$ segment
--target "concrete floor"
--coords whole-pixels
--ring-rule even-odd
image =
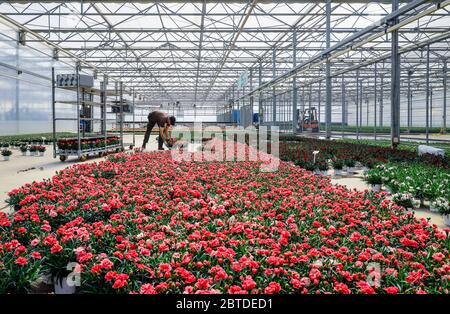
[[[14,149],[10,161],[4,161],[0,158],[0,210],[8,211],[9,207],[6,202],[8,192],[25,184],[30,183],[52,177],[56,172],[65,168],[79,163],[76,157],[72,157],[64,162],[60,162],[59,159],[54,159],[52,155],[52,147],[47,145],[47,151],[43,157],[22,156],[19,150]],[[338,178],[333,177],[333,171],[330,172],[332,178],[331,183],[336,184],[343,185],[350,189],[356,189],[362,191],[370,188],[363,180],[363,173],[361,170],[353,175],[349,176],[344,175]],[[433,213],[425,209],[417,209],[414,214],[418,217],[430,218],[430,222],[437,225],[440,228],[445,228],[442,217],[439,214]],[[156,135],[152,135],[145,151],[150,151],[157,150],[157,146]],[[126,134],[124,137],[124,143],[126,148],[133,143],[133,139],[132,135]],[[143,135],[135,135],[135,143],[137,147],[142,146]],[[193,151],[197,150],[201,144],[194,144],[189,146],[188,150]],[[92,158],[85,163],[97,162],[105,158]]]

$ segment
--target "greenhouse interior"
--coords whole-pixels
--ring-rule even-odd
[[[349,0],[302,1],[237,0],[151,1],[0,1],[0,294],[246,294],[250,295],[351,294],[450,294],[450,137],[448,119],[450,48],[450,1],[410,0],[375,1]]]

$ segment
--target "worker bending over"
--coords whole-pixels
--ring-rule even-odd
[[[148,116],[148,124],[143,143],[142,148],[145,149],[149,139],[152,130],[156,123],[159,127],[158,150],[164,150],[163,145],[164,141],[168,141],[169,137],[168,131],[170,126],[175,126],[176,119],[173,115],[169,117],[166,113],[159,111],[152,111]]]

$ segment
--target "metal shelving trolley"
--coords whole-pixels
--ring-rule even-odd
[[[53,154],[55,159],[58,155],[61,161],[65,161],[70,156],[76,156],[80,161],[84,161],[90,156],[96,156],[100,157],[106,155],[107,153],[123,151],[123,118],[117,119],[117,118],[108,119],[107,106],[115,106],[108,101],[108,97],[115,97],[115,103],[119,99],[123,102],[123,96],[122,83],[119,90],[117,83],[114,91],[107,91],[108,79],[105,75],[103,82],[100,82],[100,89],[94,87],[94,77],[80,73],[81,66],[77,63],[75,74],[60,74],[55,77],[55,69],[52,67],[52,98],[53,144]],[[76,121],[76,127],[77,131],[75,137],[71,138],[57,138],[57,121]],[[76,106],[76,117],[57,117],[57,110],[59,105],[71,105]],[[76,100],[62,100],[56,99],[56,93],[57,89],[61,89],[71,91],[76,93]],[[114,122],[120,131],[114,133],[108,134],[107,127],[108,122]],[[100,130],[94,132],[95,126],[100,122]],[[123,117],[122,106],[120,106],[120,111],[118,114]],[[95,96],[99,97],[100,101],[95,102]],[[93,110],[98,107],[100,110]]]

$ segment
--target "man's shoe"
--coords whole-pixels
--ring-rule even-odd
[[[158,150],[162,151],[166,150],[163,148],[158,148]]]

